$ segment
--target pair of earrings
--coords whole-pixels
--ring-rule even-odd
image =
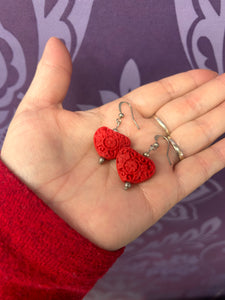
[[[156,170],[154,162],[150,158],[150,152],[156,150],[159,146],[158,139],[161,137],[168,141],[167,137],[160,135],[155,135],[155,142],[150,146],[149,150],[142,155],[133,149],[131,147],[131,143],[130,139],[126,136],[118,132],[118,128],[120,125],[124,116],[120,107],[124,104],[128,104],[130,108],[133,121],[137,128],[140,129],[140,128],[134,118],[132,107],[130,103],[125,101],[119,102],[119,114],[117,120],[116,118],[117,126],[113,129],[106,127],[102,127],[98,128],[94,135],[94,143],[96,150],[100,157],[98,163],[103,164],[105,160],[109,160],[116,159],[116,163],[117,169],[119,176],[124,183],[125,191],[131,187],[131,184],[135,184],[140,183],[149,179],[154,175]],[[171,163],[168,155],[169,147],[168,145],[167,155],[170,165]]]

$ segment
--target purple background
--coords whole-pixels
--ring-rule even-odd
[[[125,0],[121,1],[115,0],[39,0],[10,0],[6,1],[0,0],[0,130],[0,145],[2,144],[7,128],[17,106],[30,84],[46,41],[52,36],[56,36],[64,40],[73,60],[73,73],[71,85],[64,104],[65,107],[72,110],[92,108],[116,99],[134,88],[169,75],[195,68],[205,68],[212,69],[220,73],[224,72],[224,50],[225,2],[218,0],[167,0]],[[225,196],[224,187],[225,171],[223,170],[176,206],[154,226],[129,246],[126,251],[104,278],[99,281],[94,289],[86,296],[86,300],[111,300],[190,299],[209,296],[215,298],[225,294]]]

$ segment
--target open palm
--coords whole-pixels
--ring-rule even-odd
[[[65,47],[59,40],[53,38],[49,40],[33,81],[27,93],[18,108],[9,128],[1,153],[2,159],[40,198],[72,227],[99,246],[111,250],[117,249],[132,241],[153,224],[175,204],[225,166],[225,140],[223,139],[209,147],[209,145],[225,132],[225,94],[224,75],[217,77],[214,72],[198,70],[172,76],[163,80],[146,85],[111,103],[87,112],[73,112],[63,109],[62,102],[69,86],[72,69],[69,55]],[[185,158],[179,163],[174,149],[169,150],[170,159],[175,163],[173,168],[169,165],[167,157],[167,144],[163,139],[159,141],[160,147],[150,155],[156,166],[156,173],[152,178],[125,191],[117,172],[115,160],[107,161],[102,165],[98,164],[98,155],[94,147],[93,138],[95,131],[103,125],[114,129],[120,101],[127,101],[132,105],[135,118],[141,129],[137,129],[132,121],[129,106],[123,106],[124,119],[118,130],[131,139],[133,149],[141,153],[145,152],[154,141],[154,135],[165,135],[164,131],[151,116],[156,113],[167,125],[173,138],[183,150]]]

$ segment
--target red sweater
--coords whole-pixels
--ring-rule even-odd
[[[29,299],[33,300],[58,299],[82,299],[85,295],[94,285],[99,278],[103,276],[120,255],[122,254],[124,249],[113,252],[107,251],[99,248],[83,237],[68,225],[49,208],[11,172],[0,160],[0,299],[9,300],[25,300]]]

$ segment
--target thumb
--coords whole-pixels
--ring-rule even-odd
[[[53,37],[48,40],[46,45],[41,59],[37,67],[36,73],[30,86],[21,104],[30,107],[30,106],[39,107],[43,108],[52,105],[56,105],[61,104],[65,97],[70,83],[72,72],[72,64],[71,60],[70,55],[64,44],[58,39]]]

